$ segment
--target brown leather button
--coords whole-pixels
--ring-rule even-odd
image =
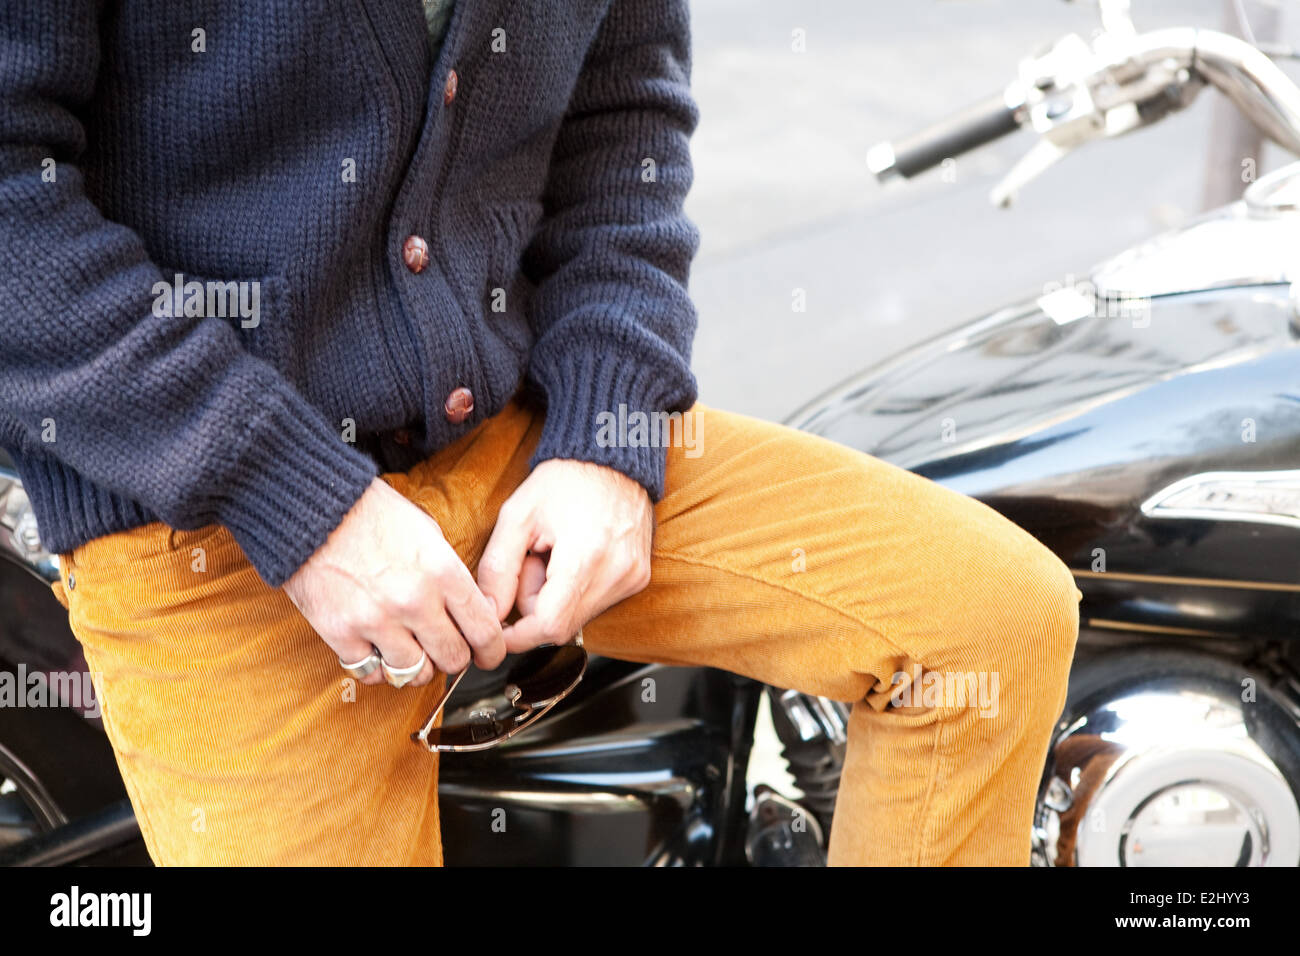
[[[472,392],[467,387],[458,387],[451,392],[445,401],[444,409],[447,420],[453,424],[461,424],[469,417],[474,408],[474,398]]]
[[[444,105],[450,105],[455,98],[458,87],[458,73],[453,69],[448,71],[444,87]]]
[[[427,266],[429,259],[428,246],[426,241],[421,237],[413,235],[407,237],[403,245],[402,253],[405,264],[412,272],[418,274]]]
[[[392,435],[393,442],[401,446],[408,446],[411,442],[411,434],[409,430],[402,428],[394,431]]]

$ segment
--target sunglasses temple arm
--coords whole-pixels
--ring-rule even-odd
[[[417,739],[424,741],[432,729],[435,722],[442,711],[445,704],[469,670],[468,665],[454,677],[445,687],[436,706],[416,735]]]

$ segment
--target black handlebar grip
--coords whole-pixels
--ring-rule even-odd
[[[1017,130],[1021,124],[1016,109],[1009,107],[1003,94],[997,94],[892,146],[892,156],[874,170],[879,177],[885,178],[893,174],[911,177],[939,165],[945,160],[991,142]]]

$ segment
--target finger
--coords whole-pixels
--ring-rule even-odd
[[[358,664],[372,654],[377,653],[377,648],[367,640],[360,638],[354,638],[348,637],[337,643],[345,649],[338,655],[341,667],[345,663],[352,665]],[[382,672],[379,668],[362,678],[354,678],[364,685],[373,686],[384,682]]]
[[[440,582],[446,609],[459,628],[464,640],[472,648],[476,663],[483,669],[491,670],[499,666],[506,654],[501,625],[493,600],[482,592],[466,567],[458,562],[443,577]]]
[[[478,585],[484,595],[495,600],[497,619],[503,621],[515,605],[521,568],[531,544],[532,528],[531,520],[521,520],[507,503],[501,510],[488,543],[478,565],[477,576]]]
[[[424,665],[416,678],[407,683],[402,687],[418,687],[425,686],[432,682],[439,672],[438,668],[426,653]],[[386,684],[387,680],[382,670],[368,676],[376,679],[373,683]]]
[[[535,612],[537,597],[546,580],[546,562],[541,555],[530,553],[525,560],[520,574],[518,595],[516,599],[516,604],[522,616],[530,615]]]
[[[431,659],[427,659],[424,667],[416,679],[406,686],[417,687],[425,686],[433,681],[439,671]]]
[[[468,666],[471,659],[471,647],[448,614],[442,580],[448,566],[458,568],[463,580],[470,580],[468,572],[450,547],[443,542],[434,564],[437,569],[416,577],[402,578],[395,574],[390,576],[387,608],[395,620],[410,631],[437,668],[448,673],[456,673]],[[495,626],[495,617],[489,613],[486,618]]]
[[[581,622],[586,598],[596,572],[596,555],[580,547],[562,547],[557,545],[552,551],[546,565],[546,580],[537,595],[533,615],[543,622],[556,641],[565,641],[573,636]]]
[[[562,644],[570,642],[580,629],[579,618],[575,617],[572,627],[564,626],[558,628],[534,614],[522,618],[503,629],[503,637],[509,653],[522,653],[544,644]]]
[[[582,600],[586,588],[590,559],[582,549],[557,543],[546,564],[546,580],[537,594],[533,611],[503,631],[506,646],[512,652],[526,650],[546,642],[561,643],[572,638],[582,620]]]
[[[370,641],[358,636],[349,636],[329,643],[330,648],[335,650],[341,667],[345,664],[352,665],[357,665],[377,650]],[[378,670],[362,678],[357,678],[362,684],[373,685],[382,681],[382,675],[376,680]]]
[[[546,634],[545,628],[539,618],[534,615],[530,615],[519,618],[514,624],[506,626],[503,630],[503,637],[508,653],[521,653],[532,649],[542,644],[554,642]]]
[[[438,668],[445,673],[458,673],[470,664],[472,655],[470,647],[441,604],[433,604],[414,629],[417,640]]]
[[[402,687],[419,687],[429,685],[438,674],[438,669],[426,653],[424,659],[422,668],[416,678],[402,685]],[[375,676],[379,677],[379,683],[388,683],[381,669]]]
[[[390,668],[407,668],[419,661],[425,652],[410,630],[398,625],[391,625],[372,632],[369,636],[372,643],[378,649],[383,660]],[[379,678],[373,683],[386,682],[382,668],[370,676]],[[422,669],[420,676],[425,676]]]

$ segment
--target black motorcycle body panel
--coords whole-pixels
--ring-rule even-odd
[[[1271,284],[1155,298],[1143,317],[1093,315],[1064,321],[1049,314],[1038,300],[994,314],[928,343],[840,387],[796,416],[791,424],[875,455],[982,500],[1034,534],[1072,568],[1085,595],[1084,619],[1097,627],[1159,633],[1293,639],[1300,636],[1300,525],[1150,515],[1141,506],[1176,481],[1212,472],[1257,473],[1300,469],[1300,347],[1287,286]]]

